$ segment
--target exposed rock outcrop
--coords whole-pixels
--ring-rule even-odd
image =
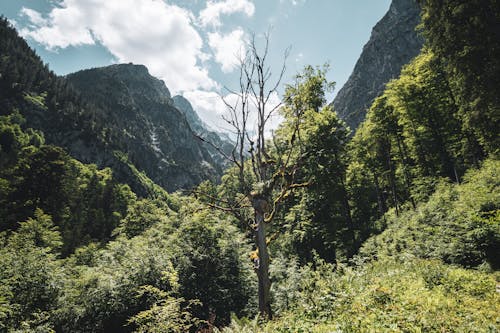
[[[364,120],[367,110],[375,98],[383,92],[386,83],[399,76],[402,67],[418,54],[423,44],[423,38],[417,33],[416,28],[420,21],[420,8],[415,0],[393,0],[389,10],[383,18],[373,28],[370,39],[364,47],[352,73],[345,85],[341,88],[333,102],[334,108],[339,115],[353,131]]]
[[[196,133],[200,133],[206,131],[208,127],[199,117],[195,110],[193,108],[191,104],[187,99],[179,95],[177,95],[172,98],[173,105],[180,111],[184,114],[187,120],[191,127]]]
[[[221,152],[228,156],[231,154],[234,144],[225,133],[216,132],[209,129],[209,126],[201,120],[189,101],[182,96],[178,95],[172,98],[173,103],[176,108],[184,114],[194,132],[200,137],[204,139],[205,141],[204,147],[210,152],[212,158],[216,163],[217,165],[228,166],[228,161]]]
[[[106,127],[110,129],[110,142],[121,151],[127,154],[129,161],[137,168],[158,184],[170,191],[190,187],[204,180],[216,178],[221,172],[221,167],[214,159],[201,140],[195,136],[185,113],[180,111],[175,107],[169,91],[162,81],[150,75],[144,65],[120,64],[106,67],[84,70],[67,76],[67,79],[80,94],[85,101],[90,101],[106,114]],[[192,126],[199,126],[196,121]],[[196,114],[189,116],[195,118]]]

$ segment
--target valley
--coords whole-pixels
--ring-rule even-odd
[[[0,332],[496,332],[500,330],[500,163],[499,159],[500,7],[496,1],[471,1],[393,0],[387,14],[377,23],[350,76],[332,102],[327,96],[335,84],[329,80],[328,65],[306,65],[288,82],[283,68],[271,67],[266,56],[273,43],[272,35],[253,36],[239,65],[239,84],[223,101],[228,133],[202,121],[199,101],[174,93],[143,64],[121,63],[86,69],[65,75],[56,75],[22,36],[24,32],[3,16],[0,20]],[[271,123],[276,114],[281,123]]]

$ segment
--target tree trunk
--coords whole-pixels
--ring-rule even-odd
[[[377,176],[374,171],[373,175],[375,187],[377,196],[378,208],[380,216],[383,217],[385,223],[385,212],[387,212],[387,208],[385,203],[385,199],[383,198],[381,189],[379,183],[378,177]]]
[[[408,195],[412,205],[413,209],[416,209],[416,204],[411,194],[411,189],[410,191],[411,185],[410,178],[409,174],[407,170],[407,162],[406,149],[403,148],[404,143],[400,142],[402,141],[399,135],[396,135],[398,147],[400,155],[400,157],[403,167],[403,173],[406,187],[406,191]]]
[[[258,250],[258,259],[259,259],[257,272],[258,278],[259,311],[262,317],[268,319],[272,318],[270,299],[270,288],[271,284],[269,276],[269,256],[267,247],[265,226],[264,217],[264,212],[259,208],[255,210],[255,223],[256,227],[255,232],[255,239]]]
[[[390,140],[387,136],[386,140],[388,148],[386,152],[385,151],[386,157],[386,165],[388,169],[389,173],[389,181],[392,191],[392,197],[394,205],[396,212],[396,216],[399,216],[399,209],[397,195],[397,191],[395,175],[395,170],[393,166],[391,155]]]

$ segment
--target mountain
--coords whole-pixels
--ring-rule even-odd
[[[365,117],[367,111],[374,99],[382,93],[386,83],[399,76],[402,67],[418,54],[423,44],[423,38],[417,33],[416,28],[420,21],[420,7],[415,0],[393,0],[388,12],[373,28],[370,39],[365,45],[352,73],[345,85],[341,88],[333,102],[333,106],[341,118],[348,124],[351,129],[355,130]]]
[[[177,109],[183,113],[191,127],[197,134],[207,131],[208,127],[199,117],[195,110],[193,108],[191,104],[187,99],[180,95],[175,95],[172,99],[173,104]]]
[[[224,154],[229,156],[234,146],[234,143],[227,134],[210,130],[208,125],[201,120],[189,101],[182,96],[178,95],[172,98],[173,104],[176,108],[184,114],[194,132],[206,142],[205,146],[216,163],[217,165],[228,166],[228,161],[224,156]]]
[[[168,89],[162,81],[150,75],[144,65],[120,64],[106,67],[90,69],[71,74],[66,77],[69,83],[79,92],[83,99],[91,101],[99,108],[105,110],[113,125],[121,134],[119,140],[132,163],[158,184],[170,191],[182,188],[188,188],[206,179],[214,179],[221,171],[220,166],[215,163],[203,142],[195,136],[191,127],[197,128],[203,125],[195,121],[196,114],[190,116],[194,122],[189,122],[185,114],[175,107]]]
[[[216,179],[222,171],[221,166],[216,163],[202,141],[195,136],[185,115],[174,107],[169,91],[163,82],[151,76],[145,66],[125,64],[86,70],[63,77],[56,76],[7,22],[2,20],[0,26],[0,115],[8,115],[18,111],[25,120],[24,128],[32,128],[42,132],[46,142],[64,148],[70,155],[84,163],[93,163],[100,167],[111,167],[117,180],[129,184],[136,193],[143,196],[151,193],[148,178],[169,191],[188,188],[208,179]]]

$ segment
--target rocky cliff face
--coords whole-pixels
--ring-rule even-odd
[[[193,130],[198,134],[202,132],[207,131],[207,126],[199,117],[188,100],[182,96],[177,95],[172,98],[173,105],[180,111],[184,114],[188,122]]]
[[[80,93],[83,100],[91,102],[106,114],[106,128],[109,128],[109,141],[127,155],[130,162],[158,184],[170,191],[182,188],[188,188],[204,180],[216,178],[222,167],[213,160],[212,155],[194,133],[184,113],[175,108],[169,92],[164,83],[149,74],[147,68],[141,65],[121,64],[106,67],[84,70],[67,76],[67,80]]]
[[[402,67],[418,54],[423,44],[423,39],[415,30],[420,21],[420,8],[415,0],[393,0],[389,10],[386,14],[374,27],[369,41],[364,47],[362,53],[355,66],[353,72],[332,103],[336,111],[339,115],[349,126],[354,131],[364,119],[366,112],[375,98],[383,92],[386,83],[399,75]]]
[[[208,126],[201,120],[189,101],[182,96],[177,95],[172,98],[173,104],[176,108],[184,114],[194,132],[206,141],[204,145],[217,165],[224,167],[228,166],[228,160],[219,152],[222,151],[228,156],[231,154],[234,144],[224,133],[220,133],[210,130]],[[219,148],[217,150],[213,147]]]

